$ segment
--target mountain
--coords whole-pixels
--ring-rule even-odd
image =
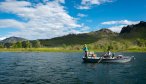
[[[118,35],[118,33],[114,32],[109,29],[104,28],[97,31],[91,32],[90,32],[87,34],[92,35],[99,39],[104,38],[111,38],[119,36]]]
[[[130,44],[134,43],[137,38],[146,40],[146,22],[142,21],[140,23],[133,25],[129,25],[125,27],[123,27],[120,33],[117,33],[112,31],[108,29],[101,29],[97,31],[93,31],[88,33],[76,34],[71,34],[59,37],[57,37],[50,39],[40,39],[38,40],[43,47],[52,47],[69,46],[75,45],[92,44],[92,42],[94,46],[94,42],[97,46],[98,45],[100,44],[100,47],[104,48],[103,47],[103,46],[111,44],[116,45],[114,46],[120,45],[124,45],[126,46]],[[1,41],[3,44],[10,43],[15,43],[19,41],[26,41],[26,39],[18,37],[11,37],[7,38]],[[37,41],[33,40],[29,42],[31,42],[31,44],[33,44]],[[119,46],[122,47],[124,46]],[[134,40],[131,40],[132,39]]]
[[[8,38],[7,38],[1,41],[1,43],[5,44],[6,43],[15,43],[19,41],[24,41],[28,40],[20,37],[10,37]]]
[[[79,44],[79,45],[91,43],[95,42],[100,39],[103,38],[111,38],[111,39],[119,35],[117,34],[119,33],[112,32],[111,30],[107,29],[103,29],[96,31],[87,33],[79,34],[70,34],[65,36],[53,38],[51,39],[42,39],[38,41],[40,41],[42,45],[47,46],[53,46],[51,47],[55,46],[68,45],[75,45]]]
[[[64,45],[78,45],[87,44],[94,43],[98,41],[103,42],[102,40],[106,41],[111,40],[111,41],[115,41],[117,42],[126,40],[131,42],[138,38],[142,39],[146,39],[146,22],[142,21],[140,21],[140,23],[133,25],[129,25],[125,27],[123,27],[120,33],[116,33],[108,29],[100,29],[100,30],[87,33],[79,34],[70,34],[65,36],[53,38],[51,39],[42,39],[38,40],[42,43],[41,44],[47,47],[61,46]],[[134,39],[131,41],[129,40]]]
[[[146,22],[142,21],[139,21],[141,22],[135,25],[129,25],[125,27],[123,27],[119,35],[121,35],[119,36],[123,38],[134,39],[138,38],[145,39],[146,39]]]

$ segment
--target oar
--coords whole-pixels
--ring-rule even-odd
[[[99,64],[102,60],[103,56],[101,56],[99,61],[98,62]]]

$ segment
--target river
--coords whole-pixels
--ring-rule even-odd
[[[0,52],[0,84],[146,84],[146,53],[115,53],[118,54],[122,54],[128,56],[135,56],[136,59],[130,62],[126,63],[93,63],[95,64],[89,63],[83,63],[82,59],[83,53],[77,52],[68,53],[58,52],[30,52]],[[97,55],[101,55],[103,53],[97,53]]]

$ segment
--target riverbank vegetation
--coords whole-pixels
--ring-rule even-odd
[[[2,45],[1,43],[0,48],[1,53],[2,51],[5,52],[3,51],[10,52],[26,52],[24,51],[29,52],[81,52],[83,47],[83,45],[68,45],[64,44],[60,46],[56,47],[49,47],[43,46],[40,42],[40,41],[36,40],[38,41],[24,41],[22,42],[20,41],[16,43]],[[90,51],[100,52],[104,52],[108,50],[106,49],[110,47],[111,51],[116,52],[146,52],[146,40],[140,39],[135,39],[137,40],[130,42],[132,41],[117,39],[118,40],[113,40],[105,39],[106,38],[99,40],[98,41],[93,43],[87,44]]]
[[[59,47],[61,48],[0,48],[0,52],[82,52],[82,49],[78,50],[72,49],[66,49]],[[146,48],[136,47],[132,47],[124,50],[110,50],[113,52],[146,52]],[[88,51],[101,52],[105,52],[105,50],[99,49],[91,49]]]

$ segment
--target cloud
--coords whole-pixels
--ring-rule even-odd
[[[82,31],[82,27],[84,27],[80,24],[78,24],[76,19],[68,14],[68,13],[60,3],[59,1],[63,2],[65,0],[56,0],[58,1],[54,1],[46,2],[46,4],[39,3],[34,6],[30,2],[26,1],[11,1],[1,2],[0,5],[0,11],[10,13],[15,14],[21,18],[26,20],[26,22],[19,21],[15,19],[1,19],[0,22],[0,28],[17,28],[20,30],[15,32],[12,32],[8,33],[12,36],[18,36],[30,39],[34,39],[53,38],[53,37],[65,35],[71,33],[80,33],[85,31]]]
[[[118,26],[114,26],[107,28],[113,31],[114,32],[120,33],[121,29],[125,26],[127,25],[120,25]]]
[[[111,0],[82,0],[81,3],[81,5],[76,7],[78,9],[89,9],[94,5],[100,5],[105,3],[114,2]]]
[[[120,24],[127,25],[136,24],[140,22],[138,21],[131,21],[125,20],[122,20],[118,21],[109,21],[101,23],[103,25],[109,25]]]
[[[24,23],[16,21],[17,20],[9,19],[2,19],[4,20],[0,20],[0,28],[22,28],[20,29],[24,28]]]
[[[77,16],[82,17],[87,17],[87,15],[80,13],[78,13]]]
[[[0,41],[5,39],[7,37],[1,37],[0,35]]]
[[[124,20],[121,20],[117,21],[109,21],[103,22],[100,24],[105,25],[111,25],[111,27],[107,28],[115,32],[118,32],[119,33],[124,26],[135,24],[137,24],[141,21],[134,21]]]
[[[90,9],[90,6],[82,5],[75,8],[80,9],[87,9],[85,10]]]

